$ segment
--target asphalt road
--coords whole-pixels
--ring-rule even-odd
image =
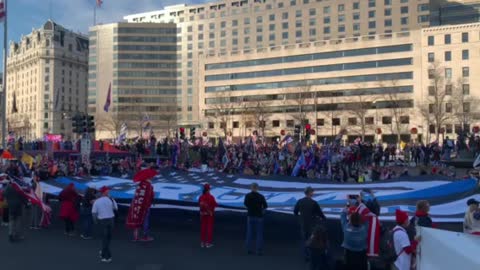
[[[22,242],[12,244],[7,241],[7,228],[0,227],[0,262],[0,269],[13,270],[41,269],[56,270],[64,269],[79,270],[113,269],[118,270],[201,270],[205,269],[238,270],[263,270],[267,269],[284,270],[303,270],[308,268],[302,259],[296,219],[290,215],[268,213],[265,219],[265,245],[263,257],[247,255],[244,248],[245,218],[243,214],[228,212],[217,212],[214,231],[214,247],[210,249],[200,249],[199,232],[199,218],[197,212],[185,211],[174,209],[155,209],[152,213],[152,233],[156,240],[150,243],[131,243],[131,231],[125,229],[123,217],[126,213],[122,213],[114,232],[112,244],[113,263],[103,265],[99,260],[100,239],[82,240],[78,236],[68,237],[63,234],[63,223],[56,218],[51,228],[35,231],[26,229],[26,239]],[[333,254],[339,257],[342,253],[340,246],[342,236],[339,221],[333,220],[327,224]],[[452,230],[461,230],[461,224],[442,224],[441,228]]]

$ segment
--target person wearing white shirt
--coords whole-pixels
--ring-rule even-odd
[[[397,209],[395,215],[396,213],[396,220],[397,226],[394,227],[393,232],[393,238],[395,251],[398,257],[395,261],[392,266],[392,270],[410,270],[412,266],[412,255],[416,252],[417,246],[420,240],[420,236],[416,236],[414,240],[411,243],[406,230],[410,224],[409,220],[408,213]]]
[[[480,235],[480,221],[478,217],[480,213],[479,204],[480,202],[472,198],[467,201],[467,203],[468,207],[466,212],[465,215],[463,226],[464,226],[464,233]]]
[[[109,197],[109,191],[108,187],[104,186],[99,190],[102,195],[99,199],[95,200],[92,207],[92,214],[94,221],[99,224],[102,228],[103,233],[102,242],[102,248],[100,252],[101,261],[106,263],[110,263],[112,261],[112,257],[110,249],[110,244],[112,235],[112,231],[114,223],[115,211],[119,209],[116,203],[113,199]]]

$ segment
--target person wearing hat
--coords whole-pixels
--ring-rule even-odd
[[[200,214],[201,230],[201,247],[210,248],[213,246],[212,242],[213,234],[214,214],[216,206],[217,208],[217,203],[214,197],[210,193],[211,186],[208,183],[204,185],[203,192],[199,199]]]
[[[468,207],[466,211],[463,225],[464,229],[464,233],[479,235],[480,235],[480,210],[479,206],[480,202],[473,198],[472,198],[467,201],[467,205]]]
[[[392,270],[410,270],[412,266],[412,255],[416,253],[417,246],[420,240],[420,236],[415,236],[414,240],[411,242],[408,235],[407,230],[410,224],[409,219],[408,213],[399,209],[397,209],[395,213],[396,221],[397,225],[393,228],[393,239],[395,251],[398,257],[395,261],[392,266]]]
[[[101,193],[101,197],[94,201],[92,208],[92,216],[95,223],[100,225],[102,229],[103,234],[102,239],[102,247],[99,254],[102,262],[106,263],[110,263],[112,260],[112,255],[110,249],[110,244],[112,235],[112,231],[114,224],[115,211],[117,211],[118,207],[116,203],[113,199],[109,197],[109,187],[104,186],[98,191]]]
[[[150,235],[150,209],[154,201],[154,189],[151,180],[157,173],[156,171],[150,168],[151,169],[146,169],[139,172],[134,176],[134,181],[139,183],[137,187],[127,215],[126,226],[131,229],[133,229],[133,242],[140,241],[148,242],[155,240]],[[143,230],[143,234],[140,238],[140,230]]]
[[[313,198],[314,191],[312,187],[309,186],[304,189],[305,197],[299,200],[296,204],[294,208],[294,215],[298,217],[300,226],[301,239],[304,256],[306,261],[310,261],[310,257],[308,247],[306,246],[306,242],[312,234],[314,227],[318,225],[320,221],[325,221],[326,217],[317,202]]]

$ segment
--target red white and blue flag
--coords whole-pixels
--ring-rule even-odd
[[[109,111],[109,108],[111,104],[111,84],[110,82],[109,87],[106,100],[104,107],[104,111],[107,112]]]
[[[4,0],[0,0],[0,21],[3,21],[4,20],[6,16],[6,12]]]

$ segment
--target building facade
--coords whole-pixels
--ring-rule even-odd
[[[179,64],[179,88],[181,92],[178,100],[181,106],[181,113],[178,124],[184,126],[200,124],[201,109],[197,101],[200,97],[199,76],[199,58],[204,54],[254,50],[260,48],[306,43],[321,40],[333,40],[359,36],[398,32],[429,26],[429,0],[370,0],[366,1],[354,0],[323,1],[315,0],[228,0],[190,6],[184,5],[168,6],[163,10],[131,15],[124,17],[129,22],[142,23],[147,22],[164,23],[173,22],[178,26]]]
[[[117,23],[113,24],[100,25],[90,28],[90,43],[88,91],[88,112],[96,116],[96,138],[117,138],[124,122],[128,128],[128,137],[141,136],[145,129],[153,128],[153,132],[158,136],[163,136],[170,127],[174,128],[178,110],[177,101],[177,27],[173,24],[163,24],[141,23],[137,24],[125,23]],[[107,112],[104,107],[110,87],[111,91],[111,104]]]
[[[310,124],[315,131],[319,141],[337,135],[342,128],[347,130],[351,141],[360,136],[370,141],[381,139],[387,142],[412,139],[412,127],[418,131],[413,139],[429,141],[446,136],[455,137],[455,133],[480,124],[479,111],[473,104],[480,96],[480,81],[469,74],[475,74],[480,67],[480,41],[479,36],[480,24],[434,27],[398,33],[348,38],[274,47],[247,52],[235,52],[213,55],[205,55],[201,60],[200,79],[200,104],[205,130],[213,136],[223,136],[230,131],[234,137],[245,137],[255,131],[269,138],[279,136],[283,132],[293,134],[294,126]]]
[[[7,118],[9,131],[15,132],[16,136],[23,137],[28,140],[42,138],[45,133],[63,134],[67,139],[72,138],[71,117],[77,112],[86,112],[88,64],[88,38],[81,34],[68,30],[49,20],[39,29],[34,30],[29,34],[22,37],[18,43],[11,43],[7,60]]]

